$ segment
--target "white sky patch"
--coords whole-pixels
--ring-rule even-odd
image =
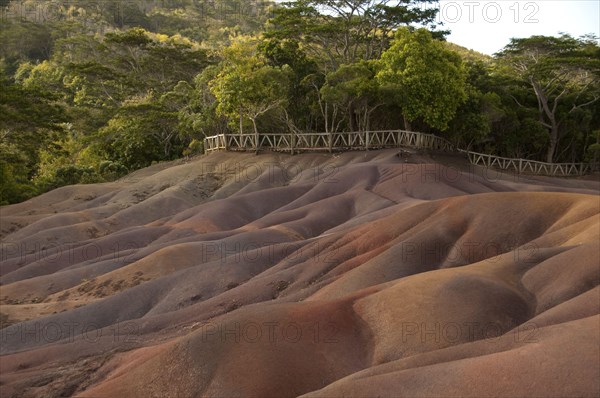
[[[512,37],[521,38],[537,35],[555,36],[562,32],[567,33],[575,37],[591,33],[600,36],[600,0],[550,0],[534,1],[500,0],[493,1],[481,0],[440,0],[440,9],[439,18],[444,24],[444,28],[452,32],[447,39],[462,46],[490,55],[500,50],[507,45]]]

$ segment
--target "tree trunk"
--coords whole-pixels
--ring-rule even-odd
[[[252,118],[253,128],[254,128],[255,140],[255,154],[258,154],[259,150],[259,135],[256,123],[256,119],[254,118]]]
[[[353,105],[350,105],[348,110],[349,122],[350,131],[355,132],[353,131],[357,131],[356,125],[355,114],[355,110]]]
[[[559,126],[556,124],[554,122],[550,130],[550,142],[547,150],[547,154],[546,159],[547,163],[552,163],[554,162],[554,158],[558,144],[559,134]]]
[[[240,133],[240,145],[242,145],[243,126],[243,116],[241,110],[240,111],[239,124],[240,130],[239,135]]]
[[[403,115],[404,121],[405,130],[407,131],[411,131],[411,126],[410,122],[405,115]]]
[[[325,128],[325,132],[328,133],[329,133],[329,128],[328,111],[328,105],[326,102],[323,115],[324,116]]]

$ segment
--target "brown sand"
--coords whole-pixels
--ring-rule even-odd
[[[304,395],[314,397],[443,397],[600,396],[600,184],[592,179],[559,179],[516,176],[469,166],[462,158],[418,153],[399,159],[393,150],[337,154],[259,155],[222,153],[152,166],[111,184],[64,187],[21,204],[0,208],[2,247],[0,270],[0,310],[1,322],[0,391],[2,397],[116,396],[163,397],[280,397]]]

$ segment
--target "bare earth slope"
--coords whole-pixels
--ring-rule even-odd
[[[288,397],[369,397],[600,396],[600,184],[592,180],[565,180],[507,175],[467,166],[462,159],[415,153],[398,157],[395,150],[363,153],[285,155],[216,153],[193,160],[152,166],[111,184],[65,187],[21,204],[1,208],[0,314],[1,318],[0,395],[4,397],[126,397]]]

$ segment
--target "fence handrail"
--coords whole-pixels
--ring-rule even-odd
[[[510,162],[520,165],[515,170],[523,174],[529,168],[530,170],[535,172],[536,167],[532,167],[529,165],[537,165],[543,168],[550,168],[550,170],[560,169],[561,168],[570,170],[575,169],[579,170],[579,174],[585,174],[590,168],[590,163],[549,163],[540,161],[518,158],[508,158],[466,150],[458,149],[459,152],[466,153],[472,164],[480,165],[481,162],[476,157],[489,159],[489,163],[494,163],[495,160]],[[499,167],[507,170],[510,167]],[[565,173],[568,175],[572,175],[574,173]],[[548,173],[552,175],[556,173]]]
[[[471,164],[487,167],[494,167],[504,170],[513,170],[519,173],[527,172],[540,175],[562,176],[583,175],[591,169],[591,165],[587,163],[549,163],[525,159],[509,158],[475,152],[458,148],[445,138],[431,134],[402,130],[377,130],[375,131],[287,133],[264,133],[257,136],[253,133],[239,134],[222,134],[206,137],[204,141],[205,153],[222,150],[245,151],[258,150],[262,148],[270,148],[274,150],[294,153],[296,151],[327,151],[360,149],[364,150],[394,147],[408,147],[465,153]]]

